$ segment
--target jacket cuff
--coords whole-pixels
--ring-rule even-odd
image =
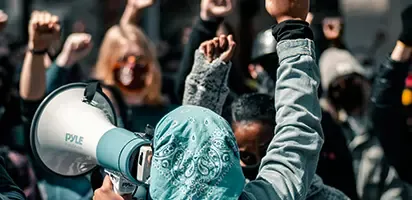
[[[286,40],[280,41],[277,45],[277,50],[279,59],[279,63],[288,58],[291,57],[298,55],[307,55],[313,57],[315,60],[315,46],[313,41],[308,39],[297,39],[293,40]]]

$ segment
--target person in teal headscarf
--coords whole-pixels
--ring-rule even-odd
[[[320,81],[319,70],[315,63],[313,35],[307,23],[303,20],[287,20],[283,22],[278,19],[279,23],[273,30],[274,35],[279,42],[277,46],[280,64],[278,69],[275,99],[276,115],[276,133],[269,145],[266,154],[262,160],[257,179],[246,183],[240,165],[239,152],[234,135],[228,123],[218,115],[221,111],[218,105],[223,99],[219,96],[211,96],[206,94],[213,92],[206,84],[201,83],[199,78],[188,77],[186,81],[188,85],[188,91],[196,91],[196,97],[184,97],[186,103],[196,99],[209,102],[206,107],[201,107],[185,105],[173,111],[167,115],[157,124],[153,141],[154,154],[152,160],[150,187],[150,194],[153,199],[248,199],[253,200],[286,199],[314,199],[308,195],[315,178],[315,173],[320,152],[323,142],[323,132],[320,124],[321,112],[317,94],[317,90]],[[229,61],[227,57],[233,53],[234,42],[231,37],[222,36],[214,39],[212,43],[202,44],[196,58],[203,62],[208,61],[210,67],[218,67]],[[213,72],[206,69],[192,68],[204,77],[211,77],[208,81],[217,84],[223,84],[227,77],[225,73]],[[305,5],[305,0],[295,4],[286,3],[277,5],[288,5],[294,9],[292,5]],[[214,48],[217,44],[227,51],[217,53]],[[331,194],[327,199],[348,199]],[[295,13],[304,12],[298,8]]]
[[[237,199],[243,190],[244,185],[235,183],[244,183],[245,181],[239,162],[239,153],[235,138],[228,123],[220,116],[214,112],[208,109],[196,106],[182,106],[166,116],[157,126],[153,145],[155,149],[152,161],[152,168],[150,189],[150,193],[153,199],[212,199],[218,196],[231,197]]]

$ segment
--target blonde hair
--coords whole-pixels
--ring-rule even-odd
[[[162,82],[162,78],[159,64],[158,63],[155,48],[153,44],[140,28],[130,24],[125,25],[117,25],[112,27],[107,31],[101,46],[99,54],[95,68],[94,75],[97,80],[101,80],[104,84],[113,86],[115,84],[113,68],[119,58],[123,56],[121,49],[128,44],[133,43],[139,46],[144,52],[145,57],[148,59],[152,81],[145,89],[147,91],[144,100],[144,104],[155,105],[163,104],[165,102],[161,92]]]

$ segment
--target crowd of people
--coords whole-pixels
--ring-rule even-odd
[[[99,53],[91,74],[85,78],[79,71],[79,62],[89,55],[94,44],[91,35],[84,33],[73,33],[67,37],[61,50],[56,52],[53,45],[61,39],[61,25],[58,17],[47,11],[33,11],[27,31],[29,36],[23,62],[15,66],[7,41],[0,50],[0,199],[55,200],[92,199],[96,200],[135,199],[234,199],[263,200],[268,199],[351,200],[377,200],[412,199],[412,171],[408,167],[412,160],[408,153],[412,153],[412,91],[412,3],[401,13],[402,31],[391,53],[374,71],[367,67],[351,53],[343,39],[344,19],[332,4],[317,5],[308,0],[265,0],[266,9],[276,23],[256,36],[248,63],[241,64],[232,61],[240,47],[224,20],[234,9],[237,0],[201,0],[200,11],[185,43],[176,77],[171,82],[162,75],[162,69],[156,47],[139,25],[139,20],[144,10],[154,4],[154,0],[129,0],[118,24],[108,29],[101,44]],[[43,168],[33,155],[30,145],[30,127],[37,108],[48,94],[67,83],[98,81],[114,106],[120,127],[135,132],[144,132],[147,125],[155,127],[152,146],[154,151],[151,160],[150,184],[139,186],[133,194],[120,196],[114,192],[111,180],[97,169],[86,175],[74,177],[63,177]],[[237,65],[247,67],[252,84],[238,78]],[[7,25],[7,14],[0,11],[0,33]],[[318,12],[323,5],[328,11]]]

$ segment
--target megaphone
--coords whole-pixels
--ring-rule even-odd
[[[30,140],[33,153],[36,159],[48,170],[62,176],[80,176],[88,173],[98,166],[102,167],[121,176],[135,185],[145,184],[150,173],[150,165],[147,164],[148,152],[151,153],[151,140],[143,135],[134,133],[124,129],[116,127],[117,123],[115,110],[110,100],[102,91],[98,83],[75,83],[64,86],[54,91],[44,99],[36,111],[31,127]]]

